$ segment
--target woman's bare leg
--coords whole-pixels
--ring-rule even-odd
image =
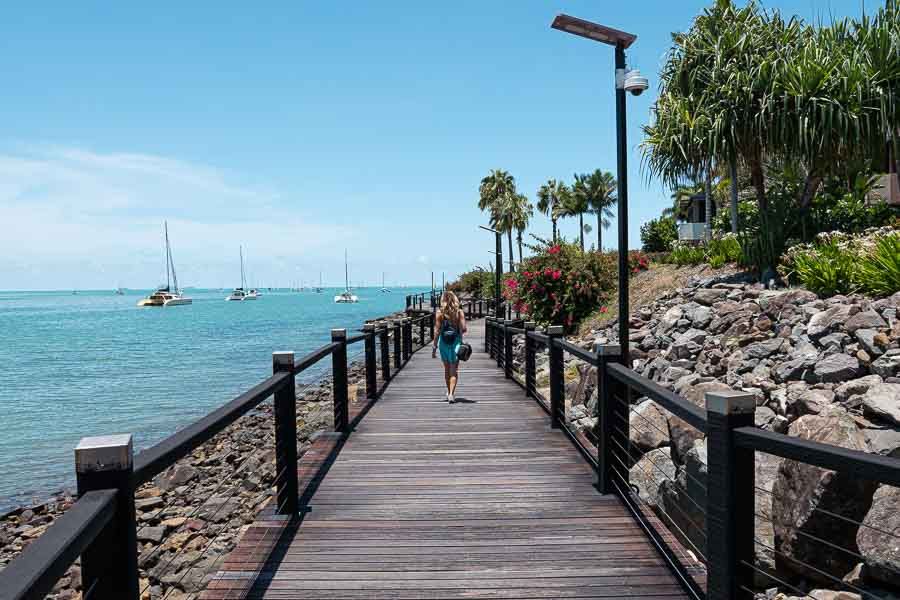
[[[450,393],[451,379],[451,367],[452,369],[451,363],[443,362],[444,370],[445,386],[447,390],[447,393]]]
[[[455,395],[455,393],[458,381],[458,363],[450,363],[450,373],[448,379],[448,390],[451,395]]]

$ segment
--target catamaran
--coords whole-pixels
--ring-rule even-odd
[[[391,290],[386,287],[385,284],[385,276],[383,271],[382,276],[382,284],[381,293],[391,293]]]
[[[167,279],[165,287],[161,287],[147,297],[141,300],[136,304],[140,307],[155,306],[172,306],[192,304],[192,299],[183,295],[178,285],[167,229],[167,222],[164,222],[164,231],[166,254],[166,271]]]
[[[244,265],[242,246],[239,246],[240,260],[241,286],[233,290],[225,299],[227,301],[235,301],[256,300],[260,294],[254,289],[246,290],[245,274]]]
[[[347,255],[347,251],[345,249],[345,291],[335,296],[334,299],[334,303],[358,303],[358,297],[351,293],[349,282],[349,275]]]

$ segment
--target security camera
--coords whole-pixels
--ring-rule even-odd
[[[626,71],[624,83],[624,89],[635,96],[640,96],[649,87],[649,83],[646,77],[641,76],[640,71],[637,69]]]

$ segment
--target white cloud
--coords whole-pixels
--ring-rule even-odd
[[[267,268],[278,269],[301,258],[310,251],[353,236],[354,228],[337,223],[312,222],[303,218],[301,201],[286,204],[277,192],[237,181],[237,176],[211,167],[158,156],[124,153],[101,154],[78,148],[54,146],[31,146],[0,154],[0,234],[4,249],[0,269],[0,288],[38,287],[43,288],[123,285],[148,287],[157,284],[162,267],[162,222],[167,219],[181,279],[193,283],[219,285],[221,279],[237,269],[237,245],[243,243],[248,250],[250,266],[266,262]]]
[[[417,258],[417,262],[420,264],[427,265],[429,262],[429,257],[425,255],[421,255]]]

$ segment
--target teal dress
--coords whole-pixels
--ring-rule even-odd
[[[442,361],[448,363],[455,364],[459,362],[458,351],[462,342],[462,334],[457,327],[445,320],[442,320],[442,324],[439,339],[438,347]],[[455,330],[455,336],[449,334],[449,330]],[[447,338],[451,338],[450,342]]]

